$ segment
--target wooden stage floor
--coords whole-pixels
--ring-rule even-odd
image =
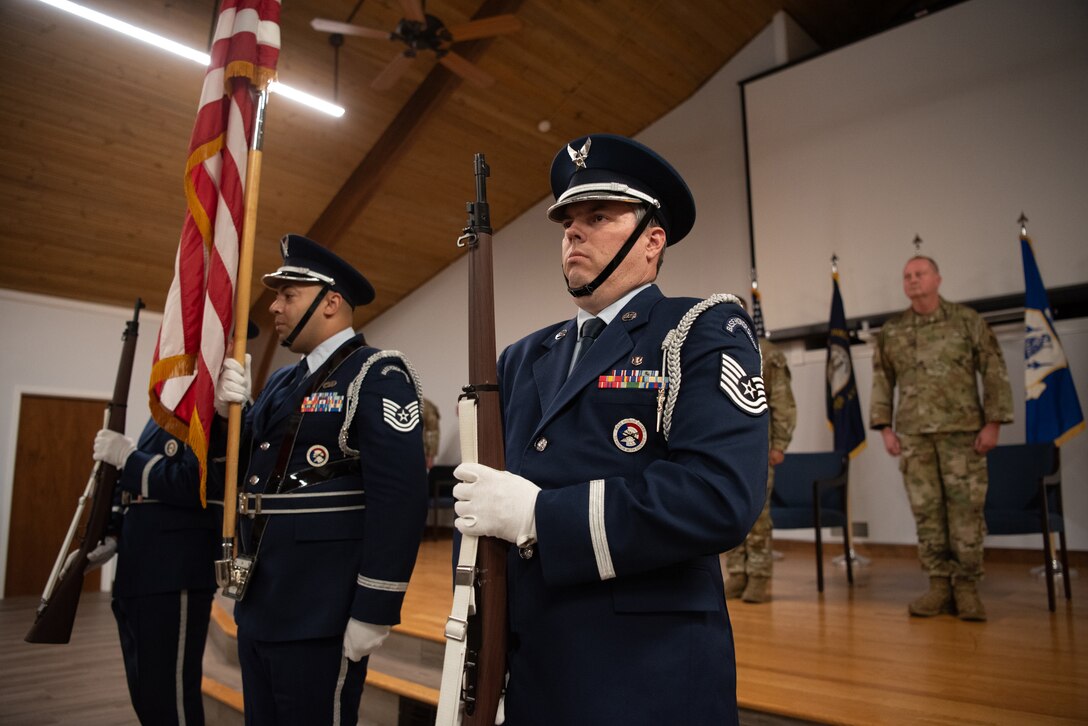
[[[812,546],[782,542],[785,558],[776,563],[773,602],[759,606],[730,601],[738,661],[738,697],[742,708],[820,723],[858,724],[1088,724],[1088,642],[1077,644],[1077,631],[1088,632],[1088,572],[1072,578],[1073,602],[1059,599],[1057,613],[1047,611],[1045,583],[1029,573],[1030,564],[987,561],[987,577],[980,588],[991,619],[985,623],[966,623],[948,616],[922,620],[908,617],[905,603],[925,589],[926,581],[913,558],[880,556],[856,572],[856,586],[848,588],[843,571],[828,562],[825,594],[817,595]],[[128,700],[115,629],[106,593],[84,594],[71,644],[64,646],[29,645],[21,641],[32,619],[36,598],[0,599],[0,724],[123,724],[135,722]],[[425,542],[406,600],[402,631],[438,641],[450,603],[450,541]]]
[[[785,558],[776,562],[772,602],[758,605],[729,601],[738,661],[738,701],[744,709],[829,724],[1088,724],[1088,572],[1072,577],[1073,597],[1071,604],[1059,593],[1057,613],[1048,612],[1045,582],[1030,573],[1033,564],[998,562],[996,553],[987,562],[987,575],[979,588],[990,619],[984,623],[967,623],[950,616],[922,619],[909,617],[905,604],[926,590],[928,582],[913,556],[880,556],[855,571],[855,586],[849,588],[844,570],[830,563],[836,547],[825,547],[825,593],[817,594],[813,545],[807,543],[779,542]],[[438,639],[450,605],[450,540],[425,543],[407,594],[403,629]],[[1077,630],[1086,641],[1077,646]]]

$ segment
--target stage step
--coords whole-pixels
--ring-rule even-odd
[[[395,726],[408,723],[432,723],[438,700],[444,644],[439,638],[398,624],[377,653],[371,657],[360,712],[360,724],[367,726]],[[202,685],[207,723],[211,726],[240,726],[243,722],[243,707],[240,670],[237,653],[237,630],[233,618],[233,601],[217,595],[213,601],[212,616],[203,664],[204,676]]]

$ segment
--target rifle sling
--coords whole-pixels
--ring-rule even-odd
[[[279,494],[286,493],[304,484],[313,483],[315,469],[307,470],[310,477],[292,476],[285,476],[304,413],[297,406],[288,421],[278,454],[276,465],[265,486],[265,492]],[[355,352],[366,344],[362,337],[357,337],[346,342],[331,355],[318,370],[310,376],[310,382],[304,393],[304,397],[314,394],[341,364]],[[256,559],[268,520],[268,514],[260,514],[255,517],[249,540],[248,554]],[[328,469],[330,474],[327,478],[344,473],[338,463],[321,468]],[[345,461],[356,462],[357,457]]]
[[[469,650],[479,650],[479,624],[468,625],[478,617],[476,570],[478,538],[471,535],[463,535],[455,570],[453,603],[444,631],[446,642],[436,722],[436,726],[450,726],[461,723],[461,708],[474,708],[476,673],[466,674],[466,657]],[[458,414],[462,461],[476,464],[478,457],[477,412],[475,398],[470,394],[459,397]],[[472,703],[464,702],[465,695],[472,698]]]

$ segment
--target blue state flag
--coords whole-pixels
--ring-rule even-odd
[[[1020,239],[1025,280],[1025,344],[1026,442],[1031,443],[1053,442],[1057,447],[1085,429],[1085,423],[1070,370],[1059,338],[1054,328],[1047,294],[1036,263],[1030,238],[1023,234]]]
[[[863,422],[850,349],[850,343],[844,310],[839,288],[838,274],[833,272],[833,287],[828,336],[828,351],[826,367],[826,396],[827,418],[834,435],[834,450],[848,453],[851,458],[857,455],[866,445],[866,432]]]

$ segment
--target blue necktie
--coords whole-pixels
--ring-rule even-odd
[[[581,332],[580,345],[572,369],[585,357],[589,349],[606,326],[605,322],[599,318],[594,317],[587,320],[582,324]]]
[[[286,376],[281,384],[272,394],[269,408],[269,412],[277,410],[283,404],[287,397],[297,390],[299,386],[305,379],[309,372],[308,366],[304,357],[296,366],[290,375]]]

